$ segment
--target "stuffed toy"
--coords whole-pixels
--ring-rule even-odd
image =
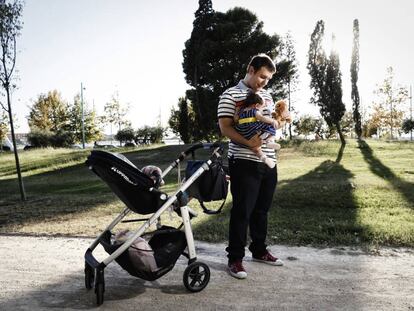
[[[291,123],[291,117],[288,110],[286,102],[284,100],[280,100],[276,102],[275,106],[275,110],[276,111],[272,112],[272,117],[279,122],[282,121],[286,121],[287,123]]]

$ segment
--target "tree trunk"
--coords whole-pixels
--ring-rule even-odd
[[[18,178],[19,187],[22,201],[26,201],[26,195],[22,178],[18,154],[17,149],[15,136],[14,129],[12,113],[11,102],[10,93],[8,87],[6,89],[9,118],[10,126],[11,130],[12,140],[14,152],[16,167]]]
[[[291,110],[291,95],[290,82],[290,78],[288,81],[288,109],[290,113]],[[292,139],[292,125],[293,124],[289,123],[289,135],[291,141]]]
[[[338,122],[336,122],[335,125],[339,136],[341,141],[341,144],[344,145],[346,144],[345,138],[342,131],[341,126],[340,128],[340,123]]]

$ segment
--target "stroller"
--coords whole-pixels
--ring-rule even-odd
[[[197,213],[188,206],[189,197],[197,198],[200,202],[206,201],[225,200],[228,189],[228,182],[222,160],[223,149],[219,143],[200,143],[192,146],[180,154],[178,158],[164,171],[152,178],[139,169],[123,155],[94,149],[86,161],[87,166],[104,181],[126,206],[122,211],[93,242],[85,252],[85,285],[87,289],[95,288],[97,306],[104,302],[105,283],[104,276],[104,269],[114,260],[125,270],[133,276],[150,281],[157,279],[172,270],[180,255],[186,256],[189,260],[183,276],[183,282],[188,291],[199,292],[207,286],[210,278],[210,270],[206,264],[197,260],[193,236],[190,222],[192,217],[196,217]],[[193,160],[187,162],[186,178],[171,197],[158,189],[160,182],[172,169],[177,168],[180,173],[180,163],[191,153]],[[127,237],[121,243],[113,238],[112,229],[121,222],[144,221],[141,226]],[[182,218],[182,224],[177,228],[161,225],[161,214],[172,210]],[[211,150],[211,155],[207,161],[195,160],[195,151],[201,148]],[[101,263],[94,257],[93,251],[100,244],[109,255]],[[121,220],[132,212],[144,215],[152,214],[148,219]],[[224,205],[224,201],[220,208],[214,211],[208,209],[202,204],[205,214],[218,214]],[[146,232],[154,223],[157,229],[151,233]],[[141,238],[145,234],[152,234],[148,242]],[[145,265],[145,259],[149,259],[152,264],[152,269]],[[137,247],[136,243],[139,238],[143,244],[139,244],[147,247]]]

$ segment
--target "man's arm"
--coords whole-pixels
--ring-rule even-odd
[[[262,145],[262,141],[259,136],[259,134],[258,134],[254,136],[249,140],[246,139],[241,135],[234,129],[234,122],[232,118],[219,118],[219,125],[222,135],[226,136],[227,137],[231,140],[239,144],[245,145],[251,148],[254,148],[259,147]]]

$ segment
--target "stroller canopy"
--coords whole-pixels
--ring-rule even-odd
[[[148,176],[142,172],[131,162],[124,155],[98,150],[93,150],[87,159],[86,164],[94,173],[98,175],[125,204],[129,208],[135,212],[141,214],[148,214],[156,212],[165,202],[169,196],[154,187],[154,181]]]

